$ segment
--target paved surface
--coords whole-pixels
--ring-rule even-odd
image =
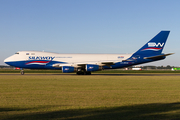
[[[118,73],[114,74],[108,74],[110,73],[104,74],[106,73],[100,74],[93,74],[93,72],[91,76],[180,76],[180,74],[178,73],[154,73],[156,74],[150,73],[141,73],[143,74],[138,73],[130,74],[132,73],[128,74],[129,73],[125,74],[121,73],[123,74],[116,74]],[[73,76],[83,76],[85,75],[76,75],[76,73],[72,74],[64,74],[50,73],[47,74],[43,73],[25,73],[24,76],[34,76],[32,75],[39,76],[47,76],[51,75],[66,76],[70,76],[68,75]],[[17,76],[21,76],[21,74],[19,73],[13,73],[15,74],[11,73],[0,73],[0,76],[5,75],[7,75],[14,76],[12,75]],[[87,75],[85,76],[90,76],[91,75]]]

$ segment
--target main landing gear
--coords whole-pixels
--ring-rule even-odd
[[[75,74],[80,75],[91,75],[91,72],[85,71],[79,71]]]

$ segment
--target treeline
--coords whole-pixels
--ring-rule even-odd
[[[14,69],[15,67],[10,66],[0,65],[0,69]]]
[[[165,66],[133,66],[128,68],[135,68],[133,67],[142,68],[144,70],[148,70],[148,69],[152,70],[165,69],[171,69],[176,67],[178,66],[172,66],[169,65]]]

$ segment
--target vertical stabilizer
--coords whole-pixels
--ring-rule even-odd
[[[138,55],[149,56],[157,55],[161,54],[164,47],[167,39],[170,32],[171,31],[162,31],[159,33],[153,38],[148,42],[141,48],[136,52],[131,56],[134,56]]]

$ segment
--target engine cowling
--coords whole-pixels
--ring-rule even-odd
[[[86,67],[86,71],[90,72],[95,71],[102,70],[102,66],[96,65],[87,64]]]
[[[75,68],[70,66],[63,66],[62,68],[62,72],[65,73],[70,73],[75,71]]]

